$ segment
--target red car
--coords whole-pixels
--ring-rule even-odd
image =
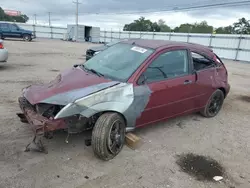
[[[224,64],[218,56],[210,49],[204,46],[196,44],[159,40],[130,39],[119,43],[101,52],[83,64],[76,65],[57,76],[55,80],[47,84],[41,85],[33,85],[24,89],[19,101],[23,113],[18,115],[22,121],[31,124],[35,133],[34,143],[42,149],[42,144],[40,140],[36,142],[36,136],[43,136],[53,132],[59,129],[65,129],[69,134],[78,133],[87,130],[92,130],[92,137],[91,142],[95,155],[104,160],[109,160],[116,156],[121,150],[124,144],[125,138],[125,132],[131,131],[136,128],[159,122],[174,117],[195,112],[199,112],[206,117],[213,117],[218,114],[222,106],[224,100],[230,89],[228,82],[228,74]]]

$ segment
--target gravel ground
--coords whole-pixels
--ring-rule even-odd
[[[69,138],[69,144],[65,144],[66,133],[57,134],[53,139],[46,141],[49,153],[45,154],[33,152],[23,152],[26,145],[32,138],[32,132],[28,125],[20,122],[15,113],[20,112],[17,101],[22,88],[30,84],[47,82],[56,77],[58,72],[73,65],[84,61],[83,55],[88,47],[94,44],[86,44],[66,42],[53,40],[38,40],[28,43],[20,41],[4,41],[10,53],[8,63],[4,66],[0,66],[1,77],[0,84],[1,89],[0,94],[0,170],[0,188],[46,188],[50,187],[57,188],[97,188],[101,187],[116,188],[128,187],[139,188],[164,188],[168,187],[179,188],[198,188],[215,187],[222,188],[227,187],[250,188],[250,128],[250,102],[244,101],[244,96],[250,96],[250,64],[228,61],[224,60],[229,71],[229,76],[232,89],[224,104],[222,111],[215,118],[207,119],[195,114],[177,118],[164,123],[150,126],[137,130],[136,134],[142,138],[143,142],[142,146],[134,151],[125,146],[122,152],[114,159],[108,162],[104,162],[94,157],[91,147],[84,146],[84,134],[74,135]],[[223,182],[219,183],[199,181],[180,170],[176,162],[176,155],[189,152],[209,156],[218,161],[226,170],[226,175]]]

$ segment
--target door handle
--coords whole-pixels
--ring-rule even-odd
[[[190,80],[185,80],[184,83],[184,85],[191,84],[193,82]]]

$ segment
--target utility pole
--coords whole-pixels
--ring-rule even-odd
[[[51,17],[50,19],[51,15],[51,12],[48,12],[49,16],[49,26],[51,26]]]
[[[76,37],[76,42],[78,38],[78,15],[79,9],[78,11],[79,7],[78,9],[80,3],[79,2],[78,0],[72,2],[75,4],[76,4],[76,33],[75,31]]]
[[[34,16],[34,24],[37,24],[36,15],[35,13]]]
[[[53,33],[51,25],[51,12],[48,12],[49,18],[49,25],[51,29],[51,40],[53,37]]]

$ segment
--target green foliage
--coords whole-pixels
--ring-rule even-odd
[[[129,24],[125,24],[124,28],[122,29],[125,31],[144,31],[155,32],[159,32],[163,30],[160,30],[166,26],[167,25],[160,25],[156,22],[151,22],[150,20],[146,20],[144,17],[140,17],[138,20],[134,20],[133,22]]]
[[[234,33],[234,29],[233,26],[229,26],[225,27],[220,27],[215,30],[216,34],[233,34]]]
[[[250,21],[245,19],[246,18],[242,18],[238,20],[239,21],[233,24],[233,29],[236,34],[250,34]]]
[[[3,9],[0,7],[0,21],[16,22],[26,23],[29,19],[27,15],[14,16],[10,16],[4,13]]]
[[[218,34],[250,34],[250,21],[243,18],[240,19],[232,25],[224,27],[220,27],[216,29],[211,26],[205,21],[203,21],[199,23],[190,24],[190,23],[181,24],[181,25],[172,29],[167,25],[165,21],[161,19],[156,23],[146,19],[144,17],[140,17],[138,20],[134,20],[132,23],[128,24],[125,25],[123,29],[125,31],[144,31],[153,32],[151,31],[158,32],[166,32],[187,33],[212,33],[214,32]]]

